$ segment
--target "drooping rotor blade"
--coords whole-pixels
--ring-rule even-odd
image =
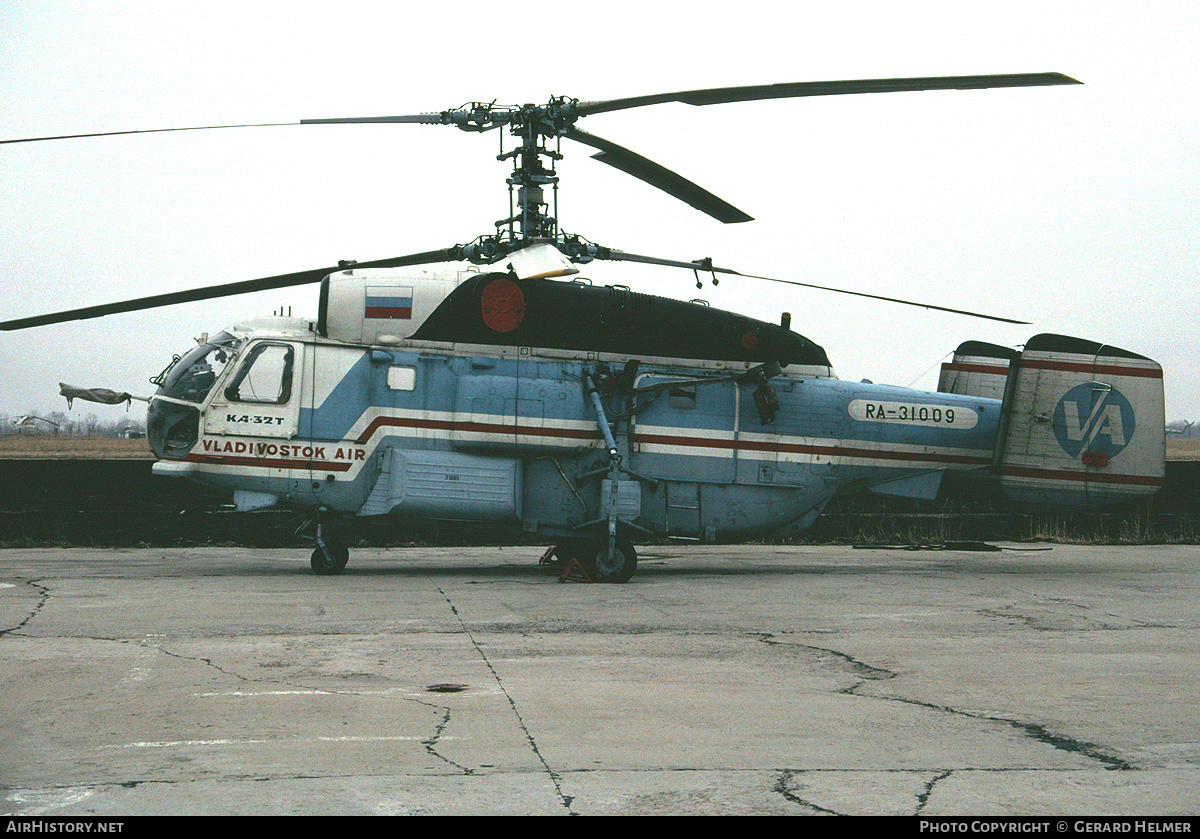
[[[89,138],[140,134],[227,129],[289,126],[323,124],[394,123],[412,123],[441,124],[445,122],[440,113],[379,117],[314,119],[304,119],[292,122],[283,122],[238,124],[142,129],[32,137],[0,140],[0,144],[10,144],[57,140]]]
[[[350,268],[389,268],[457,260],[461,257],[462,249],[456,245],[451,248],[368,262],[359,262],[256,279],[190,289],[123,301],[92,306],[0,322],[0,330],[10,331],[70,321],[95,318],[113,314],[161,307],[181,303],[211,299],[320,282],[326,275]]]
[[[566,130],[563,136],[601,150],[593,158],[629,174],[663,191],[724,223],[738,223],[754,220],[751,216],[680,175],[620,145],[572,127]]]
[[[703,89],[573,103],[570,109],[572,118],[668,102],[680,102],[698,106],[734,102],[810,96],[932,90],[971,89],[1082,84],[1077,80],[1060,73],[1035,73],[872,79],[786,83]],[[320,124],[415,123],[424,124],[454,124],[469,130],[484,130],[509,121],[513,116],[511,108],[483,106],[430,113],[361,117],[303,119],[299,121],[142,129],[19,138],[0,140],[0,144],[166,132]]]
[[[781,283],[895,303],[1013,324],[1029,325],[1028,322],[1002,317],[897,298],[801,282],[745,273],[712,265],[711,258],[686,262],[628,253],[605,248],[601,252],[600,258],[691,269],[697,271],[720,273]]]
[[[848,80],[786,83],[703,89],[576,103],[574,110],[580,116],[669,102],[678,102],[699,106],[733,102],[812,96],[932,90],[970,89],[1082,84],[1077,80],[1059,73],[1036,73]]]
[[[46,136],[0,140],[0,144],[10,144],[69,139],[88,138],[137,134],[208,130],[236,128],[267,127],[272,127],[301,124],[293,122],[287,123],[273,123],[241,124],[143,129]]]
[[[445,124],[450,121],[440,113],[427,113],[423,114],[416,114],[385,116],[305,119],[300,120],[298,124],[369,124],[394,123]]]

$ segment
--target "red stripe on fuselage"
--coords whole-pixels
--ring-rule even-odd
[[[1114,473],[1083,472],[1015,466],[1001,466],[1001,474],[1007,476],[1070,481],[1136,485],[1160,487],[1163,483],[1163,478],[1150,476]]]
[[[557,437],[589,441],[602,439],[599,430],[556,428],[546,428],[503,423],[488,423],[448,420],[434,420],[422,418],[390,417],[376,417],[355,441],[361,444],[368,442],[379,428],[416,428],[464,432],[507,434],[536,437]]]
[[[1003,367],[969,363],[946,363],[942,365],[942,371],[952,371],[971,372],[1001,375],[1007,375],[1009,369],[1007,366]]]
[[[988,465],[992,457],[921,452],[909,452],[853,448],[841,445],[823,446],[674,435],[664,435],[632,432],[629,442],[736,451],[758,451],[852,457],[893,461],[912,461],[970,465]],[[379,428],[422,428],[465,432],[509,434],[522,436],[592,441],[602,439],[597,430],[530,427],[511,424],[450,421],[417,418],[377,417],[355,441],[361,444],[367,443]]]
[[[696,455],[704,455],[703,449],[723,451],[768,452],[780,454],[803,454],[897,462],[929,462],[983,467],[991,463],[991,456],[858,448],[850,445],[822,445],[655,434],[635,432],[630,435],[630,442],[696,449]],[[555,438],[584,442],[601,440],[598,430],[530,427],[503,423],[485,423],[398,417],[376,417],[355,442],[365,445],[380,428],[420,429],[499,434],[527,437]],[[193,453],[183,459],[190,462],[289,469],[305,469],[331,471],[348,471],[352,463],[221,455]]]
[[[853,448],[845,445],[821,446],[817,445],[685,437],[681,436],[634,433],[630,435],[630,442],[734,450],[805,454],[897,461],[909,461],[951,463],[970,465],[986,465],[991,463],[991,456],[958,455],[924,452],[911,452]]]
[[[1154,378],[1161,379],[1163,375],[1161,368],[1128,367],[1112,365],[1094,364],[1083,362],[1072,362],[1050,359],[1022,359],[1020,365],[1024,368],[1055,370],[1069,372],[1078,372],[1094,375],[1102,374],[1135,377]]]

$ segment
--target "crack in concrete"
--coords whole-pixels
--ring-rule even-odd
[[[38,600],[30,611],[16,626],[4,629],[0,629],[0,636],[15,633],[24,628],[33,620],[47,603],[50,597],[50,591],[48,587],[39,584],[38,580],[26,580],[24,584],[41,592]]]
[[[973,713],[943,705],[897,696],[869,696],[853,693],[853,688],[849,693],[865,698],[897,702],[964,717],[969,719],[1006,724],[1021,731],[1028,737],[1062,751],[1080,755],[1103,763],[1107,769],[1118,770],[1136,770],[1137,767],[1112,754],[1101,745],[1075,739],[1066,735],[1056,734],[1040,724],[980,713]]]
[[[272,682],[278,684],[278,680],[263,680],[253,679],[225,669],[214,663],[211,659],[200,656],[191,656],[172,652],[159,644],[151,644],[141,641],[140,646],[155,649],[165,656],[187,661],[196,661],[201,662],[222,674],[246,682]]]
[[[805,770],[781,770],[771,791],[781,795],[785,800],[799,805],[821,814],[834,815],[847,815],[830,809],[825,808],[797,796],[789,787],[790,783],[797,774],[801,774]]]
[[[200,662],[214,669],[221,674],[249,683],[276,685],[283,685],[330,695],[365,696],[362,692],[353,690],[341,691],[322,688],[296,682],[277,679],[251,678],[228,670],[218,665],[209,658],[201,656],[191,656],[173,652],[158,644],[151,644],[141,640],[140,646],[156,650],[163,655],[186,661]],[[413,702],[442,713],[441,719],[435,726],[432,735],[420,742],[429,755],[459,770],[465,775],[474,775],[475,769],[459,764],[437,751],[438,742],[450,722],[452,712],[449,707],[432,703],[413,697],[400,697],[404,701]]]
[[[1013,727],[1023,731],[1026,735],[1060,750],[1079,754],[1106,764],[1106,768],[1112,770],[1135,771],[1139,768],[1111,754],[1101,745],[1079,740],[1063,735],[1055,734],[1040,724],[1023,722],[995,717],[982,717],[1000,722],[1007,722]]]
[[[465,623],[451,599],[440,587],[434,586],[446,601],[452,613],[475,650],[482,660],[505,697],[534,755],[541,764],[553,784],[562,805],[570,815],[579,815],[572,807],[574,797],[564,794],[561,776],[551,768],[542,754],[532,733],[523,719],[515,701],[505,686],[499,674]]]
[[[475,775],[475,769],[460,764],[441,754],[436,749],[438,741],[450,723],[451,717],[451,709],[447,706],[437,706],[417,700],[413,700],[432,708],[441,708],[443,715],[441,720],[435,728],[433,736],[421,742],[428,754],[458,769],[465,775]]]
[[[776,640],[773,633],[761,632],[754,634],[761,642],[770,646],[777,646],[818,654],[818,662],[822,661],[821,656],[827,656],[836,659],[842,666],[838,668],[866,680],[885,680],[897,677],[895,672],[869,665],[852,657],[845,653],[832,649]]]
[[[838,650],[779,640],[772,632],[751,633],[763,644],[814,655],[819,664],[825,665],[827,657],[833,659],[835,668],[859,678],[855,684],[838,692],[862,698],[898,702],[976,720],[1007,724],[1035,740],[1056,749],[1098,761],[1110,770],[1137,771],[1137,767],[1117,756],[1104,746],[1055,733],[1042,724],[962,710],[939,704],[896,696],[872,696],[857,692],[868,681],[897,679],[898,673],[868,664]],[[452,601],[441,588],[435,586],[446,602],[469,640],[505,696],[534,754],[553,783],[562,805],[570,815],[579,815],[573,808],[574,797],[564,794],[561,775],[550,767],[499,674],[466,625]],[[420,742],[429,755],[467,775],[473,775],[475,770],[457,763],[437,751],[440,739],[451,722],[452,712],[448,706],[438,705],[406,696],[405,701],[413,701],[442,712],[431,736]],[[248,677],[221,667],[208,657],[187,655],[171,651],[158,644],[116,638],[96,638],[124,643],[136,643],[176,659],[201,663],[226,676],[248,683],[294,684],[283,680]],[[778,770],[778,775],[772,790],[788,801],[819,813],[837,815],[841,814],[800,797],[789,786],[803,770]],[[1021,613],[1015,605],[992,610],[981,610],[981,614],[1023,622],[1040,631],[1063,631],[1063,626],[1044,626],[1045,619]],[[34,579],[24,583],[39,592],[37,602],[16,626],[0,630],[0,635],[15,634],[29,625],[48,603],[52,591]],[[917,797],[916,815],[925,808],[936,786],[957,770],[944,770],[930,779]],[[1133,626],[1112,625],[1081,614],[1078,618],[1091,623],[1084,630],[1098,629],[1105,630],[1138,628],[1155,625],[1109,614],[1110,618],[1129,621]],[[294,685],[323,693],[361,695],[354,691],[334,691],[302,685]],[[163,782],[126,781],[119,785],[124,787]]]
[[[938,783],[951,775],[953,770],[947,770],[932,778],[926,783],[922,793],[918,794],[917,799],[918,803],[913,815],[919,815],[928,802],[934,788]]]
[[[1012,603],[1001,607],[977,610],[977,614],[992,618],[1014,621],[1039,631],[1054,632],[1123,631],[1146,628],[1179,628],[1178,625],[1140,620],[1136,618],[1110,612],[1099,612],[1095,607],[1066,598],[1046,597],[1030,593],[1024,604]],[[1037,614],[1038,609],[1043,609],[1046,614]]]
[[[1080,632],[1103,631],[1126,631],[1143,627],[1136,621],[1108,613],[1107,617],[1128,621],[1125,625],[1111,623],[1084,615],[1057,615],[1053,613],[1042,615],[1030,614],[1014,605],[1001,608],[978,610],[978,614],[988,617],[997,618],[1018,623],[1041,632]],[[1067,604],[1084,611],[1088,608],[1077,604]]]
[[[855,684],[843,689],[838,693],[882,701],[893,701],[982,721],[1004,723],[1023,732],[1028,737],[1062,751],[1083,756],[1103,763],[1107,769],[1125,771],[1138,768],[1115,755],[1106,747],[1053,732],[1043,725],[1009,718],[965,711],[948,706],[897,696],[874,696],[858,693],[865,681],[860,681]],[[868,665],[840,651],[777,641],[772,633],[761,632],[754,634],[765,644],[828,654],[849,666],[849,671],[863,680],[885,680],[895,678],[899,675],[889,670]]]

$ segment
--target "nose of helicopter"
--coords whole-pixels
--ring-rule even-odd
[[[199,430],[199,410],[197,406],[183,405],[157,398],[151,400],[147,413],[147,441],[155,456],[160,459],[176,459],[184,457],[197,442]]]

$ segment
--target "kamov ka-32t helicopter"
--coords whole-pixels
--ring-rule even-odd
[[[777,325],[690,302],[563,279],[594,258],[664,265],[712,274],[740,275],[709,260],[679,261],[622,252],[561,231],[543,190],[556,187],[562,137],[598,149],[594,156],[726,223],[750,221],[749,215],[661,165],[576,127],[582,116],[667,102],[697,105],[816,95],[1071,84],[1077,81],[1056,73],[813,82],[699,90],[590,102],[558,97],[546,104],[508,107],[477,103],[437,113],[296,122],[448,124],[473,133],[506,127],[517,142],[499,158],[512,160],[509,217],[468,245],[185,291],[4,322],[0,328],[15,329],[319,281],[319,313],[315,320],[277,317],[248,321],[201,340],[153,381],[147,425],[157,475],[182,477],[231,493],[239,510],[288,506],[312,515],[313,571],[338,575],[348,560],[347,526],[360,517],[481,524],[507,534],[535,534],[555,543],[558,557],[579,559],[594,580],[627,581],[637,565],[633,543],[667,539],[730,541],[803,531],[835,495],[863,490],[932,499],[951,469],[997,484],[1020,504],[1085,507],[1144,497],[1161,486],[1164,472],[1163,372],[1157,363],[1131,352],[1077,338],[1038,334],[1019,351],[979,342],[963,343],[942,370],[938,393],[838,380],[822,347],[792,331],[787,313]],[[414,266],[469,261],[469,270],[430,270]],[[915,303],[945,311],[1017,323],[1004,318]]]

